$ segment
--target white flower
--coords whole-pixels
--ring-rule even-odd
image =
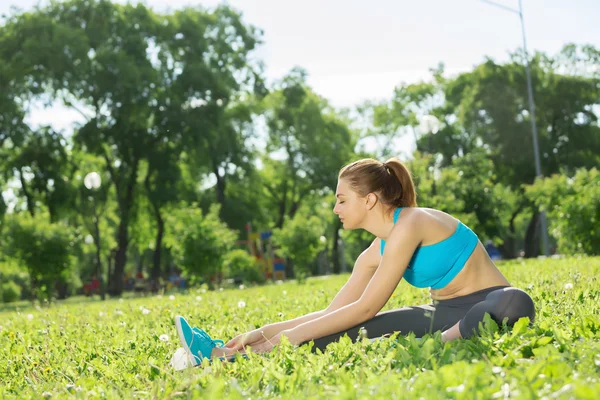
[[[169,340],[169,336],[167,334],[163,334],[159,336],[159,340],[164,342],[168,342]]]
[[[123,303],[124,301],[123,297],[122,299],[121,297],[119,300],[120,303]]]
[[[101,311],[99,313],[99,317],[101,317],[105,316],[105,313]]]
[[[219,288],[219,291],[222,292],[224,290],[221,286],[221,288]]]
[[[169,300],[175,300],[175,296],[174,295],[170,295],[169,298]]]
[[[191,365],[188,354],[184,349],[180,347],[176,351],[173,355],[170,361],[170,365],[176,370],[181,370],[186,368],[190,365]]]
[[[238,302],[238,307],[240,308],[244,308],[246,305],[246,303],[242,300]]]
[[[196,301],[201,301],[202,299],[202,297],[200,296],[196,296]]]
[[[571,289],[573,288],[573,284],[571,283],[566,283],[564,287],[566,289]]]
[[[156,296],[158,300],[159,299],[162,299],[163,297],[164,296],[160,294]]]
[[[239,284],[239,289],[242,290],[246,287],[242,284],[240,286]]]
[[[121,310],[117,310],[115,313],[115,314],[120,316],[124,314]]]
[[[142,311],[143,314],[146,315],[150,313],[150,310],[146,308],[143,308]]]
[[[283,292],[283,295],[287,295],[287,291],[285,289]]]
[[[28,314],[27,317],[28,320],[33,320],[33,318],[34,318],[32,314]]]
[[[46,391],[47,392],[43,392],[42,395],[42,397],[47,398],[53,397],[52,396],[52,394],[51,393]]]

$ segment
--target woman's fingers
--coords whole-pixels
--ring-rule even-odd
[[[225,344],[225,348],[226,347],[234,349],[238,349],[242,347],[241,340],[242,335],[238,335]]]

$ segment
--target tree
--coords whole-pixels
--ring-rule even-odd
[[[267,156],[263,160],[267,173],[266,193],[274,202],[279,214],[276,226],[281,228],[286,215],[292,219],[305,196],[317,190],[335,191],[338,171],[349,160],[356,143],[355,135],[348,127],[348,122],[343,120],[328,104],[325,100],[316,95],[306,84],[306,73],[300,69],[293,69],[278,85],[277,89],[265,98],[265,113],[269,136],[266,150],[268,154],[275,152],[282,154],[282,160],[269,160]]]

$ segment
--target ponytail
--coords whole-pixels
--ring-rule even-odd
[[[390,197],[393,198],[392,203],[395,207],[417,207],[416,192],[413,180],[411,174],[406,166],[397,158],[394,157],[389,159],[383,164],[400,183],[400,190],[394,192],[390,190]]]
[[[340,172],[338,178],[347,180],[354,191],[363,197],[370,193],[377,193],[381,202],[393,208],[402,207],[417,207],[415,187],[410,172],[400,160],[394,157],[389,159],[384,163],[374,159],[363,159],[352,163],[343,167]]]

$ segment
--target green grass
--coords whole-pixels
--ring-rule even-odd
[[[249,360],[175,371],[167,363],[179,345],[173,322],[174,315],[183,314],[194,324],[204,328],[215,338],[227,339],[240,332],[326,307],[348,276],[311,279],[304,284],[292,282],[262,287],[208,292],[192,291],[186,295],[157,297],[77,303],[70,302],[40,309],[30,308],[0,312],[0,398],[39,398],[46,395],[55,398],[289,398],[374,398],[479,399],[498,398],[597,399],[600,392],[600,318],[598,307],[600,300],[600,258],[567,258],[505,263],[500,266],[513,285],[528,290],[536,303],[538,318],[533,328],[521,325],[510,331],[490,327],[480,338],[442,344],[438,334],[418,341],[411,337],[399,337],[395,348],[392,341],[353,343],[347,340],[331,345],[325,355],[312,355],[306,347],[295,348],[285,343],[269,355],[252,355]],[[384,309],[429,302],[427,291],[415,289],[402,282]],[[165,342],[158,338],[165,334],[170,338]],[[151,310],[145,315],[140,308]],[[242,300],[246,307],[237,307]]]

